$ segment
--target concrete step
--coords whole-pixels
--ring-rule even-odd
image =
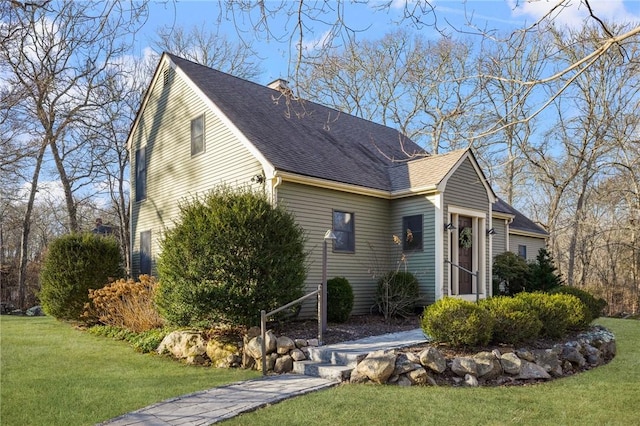
[[[349,379],[352,371],[353,367],[344,366],[307,360],[308,361],[297,361],[293,363],[293,373],[322,378],[329,380],[345,381]]]
[[[353,368],[363,359],[365,358],[370,351],[354,348],[337,348],[333,346],[327,346],[323,347],[312,347],[308,348],[309,356],[310,360],[320,363],[345,366]]]

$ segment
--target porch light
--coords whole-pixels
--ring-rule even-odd
[[[496,234],[496,232],[494,228],[491,228],[487,230],[487,234],[491,236]]]
[[[445,230],[446,230],[450,231],[455,229],[457,228],[453,225],[454,224],[450,222],[444,226]]]

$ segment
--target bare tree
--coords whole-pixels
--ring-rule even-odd
[[[236,76],[241,78],[250,79],[257,77],[262,72],[258,53],[252,47],[251,42],[243,43],[232,42],[224,34],[217,31],[210,31],[208,26],[203,24],[199,27],[194,26],[189,31],[179,26],[165,26],[158,30],[154,46],[159,52],[166,51],[192,61]]]

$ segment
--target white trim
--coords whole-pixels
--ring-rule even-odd
[[[443,206],[444,197],[442,193],[438,193],[426,198],[433,204],[435,217],[434,219],[435,227],[435,233],[434,237],[435,251],[434,267],[435,273],[434,281],[435,301],[439,300],[443,297],[444,281],[444,269],[445,265],[444,260],[444,226],[442,206]]]

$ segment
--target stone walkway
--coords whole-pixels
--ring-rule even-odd
[[[210,425],[283,400],[338,385],[339,381],[301,375],[287,374],[285,375],[273,375],[227,385],[166,400],[102,423],[100,425],[119,426],[135,426],[176,425],[185,426]],[[352,349],[359,352],[406,347],[426,341],[420,329],[410,331],[383,335],[321,347],[330,350],[337,347],[342,351]]]

